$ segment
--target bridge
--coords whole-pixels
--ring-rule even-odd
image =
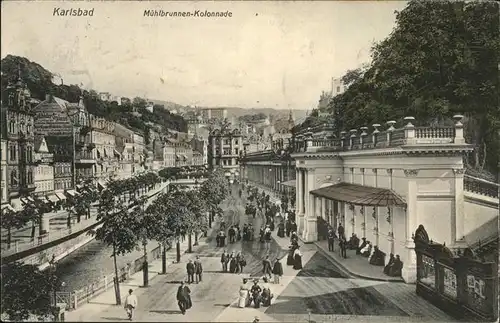
[[[99,228],[101,224],[96,220],[97,208],[95,207],[91,209],[91,216],[87,219],[82,219],[80,223],[73,223],[70,229],[66,227],[66,214],[61,215],[65,227],[61,227],[59,223],[54,223],[52,220],[61,218],[61,216],[56,214],[51,220],[51,229],[45,234],[37,237],[33,240],[23,234],[28,229],[22,229],[12,235],[17,238],[11,248],[5,248],[7,244],[2,244],[5,249],[2,250],[2,262],[7,263],[21,260],[25,263],[39,265],[41,269],[45,268],[53,257],[55,261],[59,260],[94,239],[92,236],[87,234],[90,230]],[[163,192],[168,192],[172,185],[178,185],[190,187],[195,187],[207,179],[191,179],[187,178],[168,181],[156,185],[153,189],[143,194],[148,198],[148,203],[152,203],[157,196]]]

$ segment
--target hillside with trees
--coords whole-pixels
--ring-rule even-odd
[[[114,121],[134,130],[144,133],[149,129],[148,122],[155,123],[161,126],[165,132],[169,129],[184,132],[187,130],[187,125],[182,116],[171,114],[160,106],[157,106],[152,113],[146,110],[146,102],[144,99],[137,97],[131,100],[121,100],[125,102],[121,106],[115,101],[110,102],[101,100],[97,92],[93,90],[88,91],[84,89],[83,93],[84,103],[89,113],[109,120]],[[42,66],[23,57],[8,55],[1,62],[1,84],[2,92],[6,87],[8,82],[17,80],[20,67],[21,76],[26,83],[32,94],[32,97],[43,101],[48,93],[70,102],[78,102],[83,90],[77,85],[54,84],[52,81],[54,74],[42,67]]]
[[[349,86],[346,92],[333,98],[329,107],[333,118],[329,118],[338,132],[348,129],[357,129],[377,123],[383,124],[389,120],[396,120],[401,127],[404,116],[414,116],[418,126],[451,125],[453,114],[463,114],[466,140],[476,147],[466,161],[469,172],[493,179],[496,172],[500,151],[500,116],[498,87],[499,83],[498,67],[500,62],[499,13],[498,3],[488,2],[447,2],[411,1],[404,10],[396,13],[396,26],[390,35],[372,48],[372,62],[368,67],[347,72],[343,79],[344,83]],[[301,127],[308,127],[319,121],[313,116]]]

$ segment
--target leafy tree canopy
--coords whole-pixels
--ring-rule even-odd
[[[56,290],[60,287],[61,283],[56,276],[49,271],[40,271],[37,266],[24,264],[17,262],[4,265],[2,269],[2,311],[8,315],[10,320],[15,321],[27,320],[31,315],[35,315],[39,317],[47,317],[52,315],[51,296],[51,291]]]

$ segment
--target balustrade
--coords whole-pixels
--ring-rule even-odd
[[[498,194],[499,184],[491,182],[470,176],[466,175],[464,177],[464,188],[465,190],[473,193],[490,197],[495,198],[499,198]]]
[[[404,118],[406,125],[400,128],[395,128],[396,121],[388,121],[386,131],[379,131],[380,124],[373,124],[373,133],[369,133],[368,127],[361,127],[360,131],[353,129],[348,132],[342,131],[338,137],[333,135],[330,128],[326,125],[309,128],[296,136],[295,145],[295,152],[306,152],[312,149],[316,151],[323,148],[336,151],[376,148],[394,147],[403,145],[426,144],[441,144],[464,143],[463,132],[462,115],[455,115],[455,127],[417,127],[413,125],[415,118],[411,117]]]

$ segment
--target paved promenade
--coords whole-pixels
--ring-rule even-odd
[[[318,322],[346,321],[350,320],[372,322],[417,322],[454,321],[447,315],[415,294],[414,286],[405,284],[352,278],[346,274],[319,251],[314,243],[301,246],[303,254],[303,270],[297,271],[282,261],[284,268],[284,276],[280,284],[268,284],[274,296],[272,305],[268,307],[240,309],[236,307],[239,286],[243,277],[262,277],[262,260],[268,253],[271,258],[285,257],[289,242],[287,238],[275,238],[269,249],[257,241],[251,242],[237,242],[226,247],[228,251],[243,251],[248,263],[243,274],[221,273],[220,256],[224,248],[216,248],[213,233],[194,249],[195,254],[183,256],[181,263],[169,265],[167,275],[154,275],[161,268],[160,261],[151,262],[150,287],[141,289],[142,273],[137,273],[135,277],[122,286],[122,297],[130,287],[138,295],[139,303],[134,321],[183,322],[251,322],[257,315],[262,322],[304,322],[310,320]],[[114,305],[114,292],[111,290],[77,310],[66,315],[67,321],[120,321],[126,319],[124,308]],[[203,283],[189,285],[192,292],[193,307],[184,316],[179,311],[176,300],[176,291],[180,281],[186,279],[185,266],[188,259],[200,255],[204,268]],[[223,206],[226,224],[252,222],[257,229],[262,223],[262,217],[254,219],[245,215],[243,210],[245,201],[233,196]]]

